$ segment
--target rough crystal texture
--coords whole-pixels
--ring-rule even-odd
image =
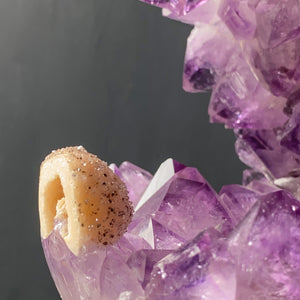
[[[300,258],[300,237],[299,233],[300,225],[300,208],[299,201],[295,200],[290,194],[283,191],[279,191],[262,196],[252,208],[246,217],[229,237],[227,242],[228,252],[234,260],[236,265],[236,273],[237,282],[236,299],[271,299],[299,299],[300,295],[300,288],[299,284],[300,276],[299,268]]]
[[[199,234],[194,239],[187,243],[182,247],[167,256],[161,260],[155,265],[151,274],[151,278],[146,288],[146,294],[149,299],[192,299],[201,295],[203,296],[201,289],[203,283],[207,280],[206,276],[209,269],[209,262],[217,251],[218,237],[218,232],[211,230]]]
[[[256,202],[243,220],[227,238],[220,237],[219,233],[212,229],[204,232],[176,251],[168,255],[155,265],[151,275],[151,279],[146,288],[146,296],[150,299],[226,299],[230,300],[255,299],[300,299],[300,287],[298,283],[300,279],[299,265],[300,241],[299,229],[300,223],[300,204],[291,195],[283,191],[279,191],[256,198]],[[241,195],[239,191],[236,196]]]

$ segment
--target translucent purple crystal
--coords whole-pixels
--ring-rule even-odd
[[[167,256],[155,265],[151,275],[151,279],[146,288],[146,294],[149,299],[245,299],[300,299],[300,287],[298,283],[300,278],[299,266],[300,260],[300,237],[299,233],[300,219],[300,204],[291,195],[283,191],[279,191],[256,198],[256,202],[246,216],[226,239],[220,237],[219,233],[212,229],[203,232],[185,245]]]
[[[202,92],[212,89],[212,94],[209,106],[209,115],[212,122],[224,123],[226,127],[235,129],[238,138],[236,148],[241,160],[258,171],[263,173],[274,183],[286,188],[295,194],[299,193],[297,188],[300,159],[299,105],[300,99],[300,4],[298,0],[288,0],[284,1],[274,0],[209,0],[201,3],[192,10],[181,13],[176,12],[175,6],[162,6],[164,15],[195,26],[188,39],[183,76],[183,88],[189,92]],[[186,4],[190,1],[176,2]]]
[[[177,299],[187,299],[200,298],[202,285],[208,279],[206,278],[210,268],[210,261],[214,255],[218,252],[219,241],[218,237],[219,233],[212,229],[211,230],[202,232],[189,242],[177,250],[168,255],[155,264],[151,274],[151,278],[146,288],[146,294],[148,299],[162,299],[166,300]]]
[[[236,274],[237,282],[236,299],[272,299],[299,299],[300,295],[300,287],[298,283],[300,278],[299,266],[300,260],[300,237],[299,233],[300,225],[300,206],[299,201],[293,198],[292,195],[284,191],[279,191],[262,196],[259,199],[233,233],[229,237],[227,243],[228,251],[236,265]]]

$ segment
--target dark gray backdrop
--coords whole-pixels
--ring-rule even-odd
[[[0,0],[0,132],[1,150],[0,154],[1,180],[0,198],[2,206],[1,216],[0,270],[1,274],[0,299],[9,300],[27,299],[54,300],[59,298],[48,271],[40,244],[37,199],[39,164],[50,150],[68,145],[82,145],[106,161],[119,163],[127,159],[152,172],[168,157],[173,157],[187,165],[196,166],[217,190],[224,184],[240,182],[243,167],[234,153],[234,138],[232,132],[224,130],[222,125],[209,124],[207,114],[208,94],[186,94],[181,88],[181,76],[186,40],[191,27],[161,17],[160,10],[134,0]]]

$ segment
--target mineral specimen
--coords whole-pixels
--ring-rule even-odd
[[[195,168],[187,167],[171,159],[165,160],[154,176],[129,162],[110,166],[116,175],[110,173],[108,180],[100,180],[111,188],[104,191],[98,188],[92,202],[86,197],[87,204],[97,206],[102,213],[96,224],[104,228],[104,234],[98,242],[80,227],[77,233],[72,231],[76,244],[69,241],[66,219],[69,211],[72,218],[77,206],[64,198],[64,193],[56,183],[50,192],[58,198],[49,206],[43,194],[46,188],[41,184],[40,203],[43,248],[52,275],[63,300],[103,300],[125,299],[174,300],[196,299],[219,300],[300,300],[300,66],[300,0],[142,0],[147,3],[163,8],[163,15],[194,26],[187,44],[183,74],[183,88],[189,92],[203,92],[213,89],[208,113],[211,121],[224,123],[227,128],[232,128],[237,136],[236,151],[242,161],[252,168],[244,171],[243,185],[224,186],[218,195]],[[68,177],[73,186],[71,191],[76,191],[76,184],[88,186],[81,190],[94,190],[94,186],[77,170],[74,178]],[[64,166],[69,166],[69,161],[64,157],[49,169],[60,176],[67,172]],[[88,209],[77,219],[87,220],[94,210]],[[121,179],[125,183],[134,212],[131,217],[131,208]],[[120,219],[111,218],[118,210]],[[118,201],[110,199],[115,194]],[[51,210],[47,212],[44,208],[50,206]],[[117,236],[111,236],[116,229]],[[108,206],[104,199],[111,201]],[[83,233],[90,238],[82,238]],[[76,179],[80,174],[81,180]]]

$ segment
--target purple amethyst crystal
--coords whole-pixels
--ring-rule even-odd
[[[299,284],[300,276],[299,268],[300,260],[300,208],[299,201],[293,198],[289,193],[283,191],[279,191],[262,196],[252,208],[244,219],[229,237],[227,242],[229,254],[235,262],[237,283],[236,299],[272,299],[299,299],[300,295],[300,288]]]
[[[154,265],[151,275],[151,279],[146,288],[146,296],[150,299],[227,299],[235,300],[250,299],[300,299],[300,288],[298,283],[300,279],[299,265],[300,261],[300,204],[291,195],[283,191],[279,191],[255,198],[256,202],[236,228],[227,238],[221,237],[219,233],[212,229],[205,231],[177,250],[169,254]],[[243,193],[239,192],[235,196],[237,197]],[[233,194],[237,189],[232,189]]]
[[[187,14],[194,9],[209,0],[142,0],[145,2],[159,7],[168,9],[180,16],[183,15]]]
[[[217,232],[213,231],[213,233],[207,232],[201,233],[188,243],[159,261],[154,267],[151,275],[151,279],[146,289],[147,296],[151,299],[189,299],[189,289],[204,281],[207,270],[208,262],[213,255],[212,251],[218,239],[214,236],[218,236]]]
[[[115,246],[99,249],[91,249],[87,251],[79,256],[75,256],[68,248],[58,232],[54,231],[47,239],[42,240],[42,243],[45,255],[52,277],[63,300],[85,299],[89,300],[104,299],[118,299],[123,295],[129,295],[128,299],[136,299],[143,296],[144,292],[136,277],[126,263],[126,261],[131,253],[139,249],[139,244],[136,240],[134,246],[125,238],[121,239]]]
[[[154,265],[157,263],[171,252],[171,250],[162,250],[158,249],[154,250],[149,250],[145,249],[147,250],[142,250],[134,252],[129,258],[127,261],[127,264],[137,275],[138,280],[141,284],[144,289],[149,282],[151,277],[151,273],[153,270]]]
[[[174,241],[187,241],[193,238],[200,232],[209,227],[216,227],[221,231],[229,231],[232,227],[231,220],[221,203],[218,196],[215,192],[196,169],[183,166],[177,173],[174,167],[174,161],[169,158],[160,168],[154,176],[152,181],[145,192],[140,201],[141,205],[138,204],[132,223],[129,228],[141,237],[147,237],[146,239],[152,247],[157,247],[156,242],[161,240],[161,235],[167,231]],[[162,187],[158,190],[156,189],[157,185]],[[159,179],[165,177],[161,183]],[[172,242],[169,249],[173,249]]]
[[[243,185],[251,190],[261,194],[265,194],[279,190],[280,188],[276,187],[264,174],[252,169],[248,169],[250,170],[244,170],[243,175]]]
[[[274,0],[219,0],[197,1],[178,0],[162,1],[141,0],[163,8],[163,15],[195,26],[188,39],[183,77],[183,86],[186,91],[197,92],[213,90],[209,111],[211,121],[224,123],[226,127],[265,130],[277,128],[283,130],[293,113],[292,109],[299,100],[300,76],[300,4],[298,0],[288,0],[284,1]],[[297,133],[291,132],[290,136],[285,136],[282,145],[288,143]],[[283,135],[276,138],[283,139]]]
[[[229,185],[223,187],[220,192],[220,197],[222,204],[230,216],[230,218],[235,226],[242,221],[245,216],[253,205],[257,201],[259,194],[258,192],[250,189],[246,187],[238,185]]]

